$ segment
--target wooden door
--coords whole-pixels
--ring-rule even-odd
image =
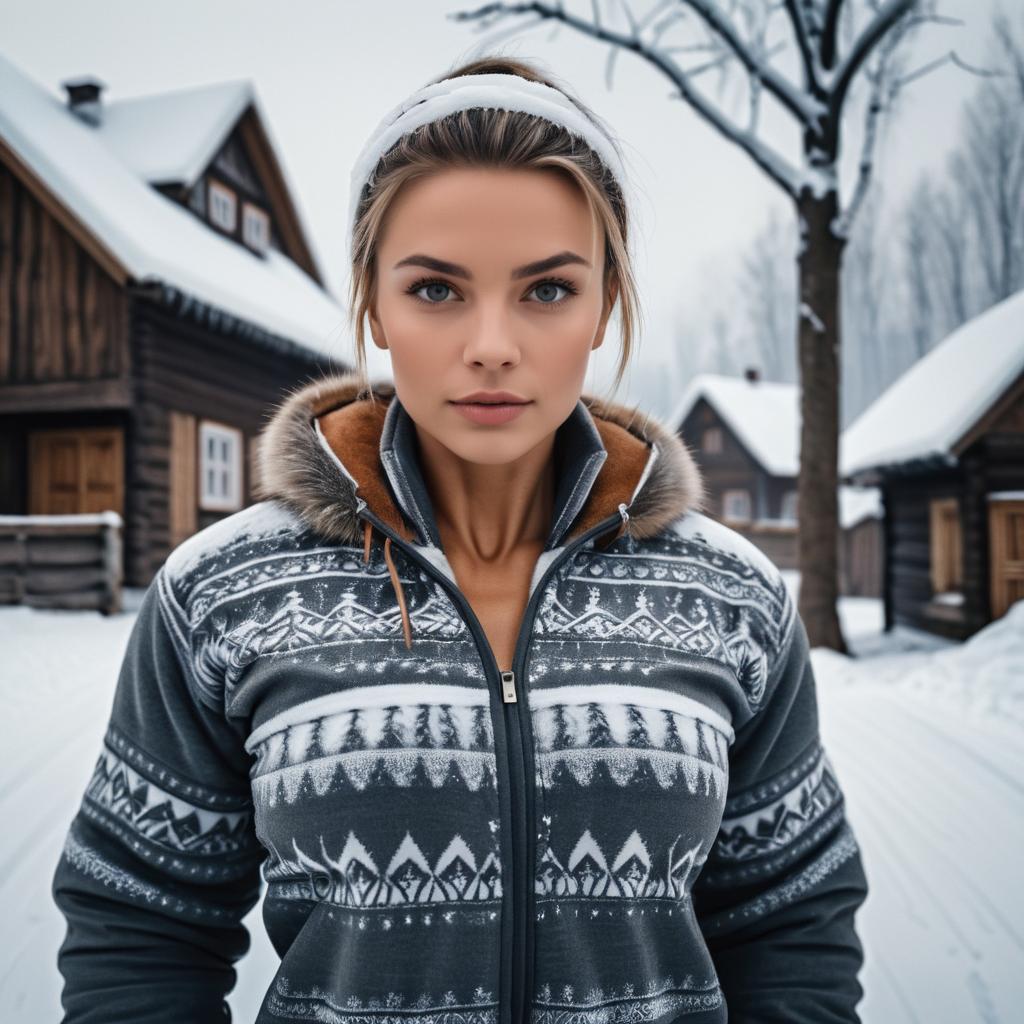
[[[38,431],[29,434],[29,514],[63,514],[92,513],[111,510],[124,515],[124,435],[121,427],[104,427]]]
[[[172,410],[170,415],[171,433],[170,462],[170,503],[169,518],[171,547],[175,547],[197,531],[197,431],[196,416]]]
[[[990,542],[991,612],[993,619],[1001,617],[1015,601],[1024,598],[1024,500],[993,500],[989,502],[989,532]]]

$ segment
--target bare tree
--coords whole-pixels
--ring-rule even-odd
[[[912,352],[902,342],[898,370],[923,355],[949,332],[998,301],[1024,288],[1024,117],[1024,86],[1019,76],[1024,64],[1024,27],[1015,30],[1004,14],[995,18],[989,69],[976,71],[984,80],[963,105],[960,140],[949,157],[946,175],[923,174],[895,219],[902,237],[902,271],[906,301],[900,301],[905,335],[913,341]]]
[[[966,127],[964,144],[953,158],[952,174],[969,207],[976,234],[978,263],[984,272],[984,284],[989,304],[1007,297],[1024,285],[1024,188],[1024,107],[1015,87],[1002,78],[985,81],[966,108]]]
[[[726,139],[740,148],[790,198],[799,220],[799,324],[798,337],[802,422],[799,500],[801,519],[799,536],[800,608],[812,644],[846,650],[837,615],[838,509],[837,474],[840,344],[840,268],[843,249],[854,217],[867,192],[873,171],[873,149],[879,122],[902,84],[953,58],[953,53],[912,72],[904,73],[902,44],[923,23],[941,21],[929,0],[657,0],[639,17],[626,0],[608,3],[592,0],[587,19],[569,11],[560,0],[533,0],[529,2],[492,2],[450,15],[454,20],[477,23],[483,29],[513,21],[513,31],[550,21],[609,44],[608,79],[617,53],[627,51],[638,55],[662,73],[674,88],[669,97],[683,100]],[[856,78],[869,84],[862,160],[849,204],[840,207],[839,159],[846,108]],[[696,80],[704,73],[739,70],[746,85],[747,117],[742,124]],[[766,98],[784,112],[798,129],[801,141],[799,162],[759,135],[760,112]],[[784,49],[795,51],[800,81],[781,72],[774,58]],[[776,19],[782,21],[785,38],[774,43]],[[609,18],[619,13],[627,28],[613,27]]]

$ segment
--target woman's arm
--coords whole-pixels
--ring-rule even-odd
[[[245,740],[193,679],[182,652],[190,643],[184,616],[162,567],[145,595],[122,662],[108,726],[94,772],[71,825],[52,882],[52,896],[67,922],[67,932],[58,954],[65,1024],[229,1021],[230,1013],[224,998],[236,982],[234,963],[248,950],[250,937],[241,920],[258,901],[263,850],[255,836]]]
[[[789,632],[770,659],[765,693],[753,717],[738,729],[730,753],[730,782],[722,824],[711,852],[693,887],[694,908],[712,955],[727,1002],[730,1024],[846,1024],[859,1021],[856,1007],[864,992],[857,978],[863,962],[863,947],[854,926],[854,914],[867,897],[868,886],[857,841],[845,816],[845,799],[819,736],[816,692],[805,625],[791,606]]]

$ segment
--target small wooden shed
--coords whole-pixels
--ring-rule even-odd
[[[705,373],[694,376],[669,420],[697,457],[706,483],[709,513],[747,537],[782,569],[798,568],[798,490],[800,426],[800,398],[797,384],[763,381],[753,367],[742,377]],[[839,585],[842,594],[878,597],[881,593],[881,509],[878,489],[840,486],[838,496],[840,528]]]
[[[908,370],[849,426],[841,438],[841,471],[850,482],[880,487],[884,509],[884,591],[886,628],[901,623],[960,640],[1005,614],[1011,604],[1024,597],[1024,292],[1018,292],[954,331]]]

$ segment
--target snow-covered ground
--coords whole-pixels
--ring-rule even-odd
[[[963,646],[901,628],[883,635],[879,601],[844,598],[840,613],[854,659],[819,648],[813,653],[822,735],[846,794],[848,815],[862,845],[871,892],[857,919],[865,947],[861,1017],[866,1024],[1010,1024],[1020,1020],[1024,998],[1024,897],[1019,858],[1024,838],[1024,602]],[[54,961],[65,925],[50,898],[49,885],[67,828],[95,762],[139,593],[129,591],[128,611],[105,619],[97,613],[0,608],[0,694],[4,702],[0,811],[8,826],[0,843],[0,944],[8,951],[0,975],[0,1020],[32,1023],[59,1020],[61,980]],[[278,961],[264,933],[258,905],[246,921],[254,940],[230,1000],[236,1021],[252,1021]]]

